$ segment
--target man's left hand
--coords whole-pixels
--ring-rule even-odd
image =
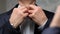
[[[47,18],[44,12],[41,7],[36,6],[34,5],[30,5],[29,8],[31,9],[28,10],[29,14],[29,17],[33,19],[31,20],[34,20],[38,25],[42,25],[47,19]]]

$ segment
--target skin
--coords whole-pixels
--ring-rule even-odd
[[[47,18],[41,7],[33,5],[29,5],[29,7],[32,9],[27,11],[31,14],[27,15],[31,18],[32,18],[32,21],[33,19],[36,23],[37,24],[40,26],[41,25],[47,20]]]
[[[17,28],[25,18],[26,17],[28,16],[28,13],[24,13],[29,10],[26,8],[27,5],[29,5],[32,0],[31,1],[30,0],[28,2],[26,1],[25,0],[23,1],[23,0],[18,0],[19,4],[22,6],[17,8],[14,8],[13,12],[12,13],[9,20],[10,21],[10,24],[14,24],[12,25],[14,28]],[[27,3],[26,3],[27,2]],[[27,4],[28,3],[28,4]],[[18,17],[17,17],[18,16]]]
[[[60,27],[60,6],[58,6],[56,11],[55,14],[55,15],[51,23],[50,27]]]
[[[12,23],[14,25],[12,25],[15,29],[18,25],[20,25],[22,21],[23,21],[26,16],[29,16],[27,15],[29,14],[24,12],[27,11],[27,8],[23,7],[19,8],[14,8],[14,9],[9,20],[11,25]]]
[[[19,26],[25,18],[26,17],[28,16],[36,22],[36,24],[40,25],[44,24],[43,23],[47,18],[43,11],[41,7],[35,6],[35,0],[30,0],[27,1],[23,0],[19,0],[19,4],[22,6],[19,8],[14,8],[14,9],[9,20],[11,25],[12,23],[14,25],[12,25],[14,28],[18,28],[16,27]],[[31,4],[29,3],[32,1],[33,1]],[[27,2],[27,3],[26,4],[26,2]],[[26,12],[27,11],[29,12]],[[18,16],[18,17],[17,18],[17,16]]]
[[[36,0],[19,0],[18,2],[19,2],[19,4],[21,5],[21,7],[15,8],[14,9],[10,17],[9,21],[10,21],[10,24],[14,24],[12,25],[14,28],[17,28],[28,15],[30,18],[36,22],[37,25],[39,25],[39,26],[41,25],[48,19],[45,14],[41,7],[38,6],[35,6],[35,2],[36,2]],[[57,26],[59,24],[57,23],[58,22],[59,16],[56,18],[56,16],[53,19],[51,24],[50,27],[52,27],[52,26],[54,27]],[[58,13],[60,13],[60,12],[59,12],[60,10],[58,8],[56,12],[57,12],[57,15],[60,15]],[[52,25],[57,23],[57,25]],[[32,1],[34,1],[32,2]],[[57,21],[55,22],[55,21]],[[55,19],[56,18],[56,19]],[[57,20],[56,19],[57,19]]]

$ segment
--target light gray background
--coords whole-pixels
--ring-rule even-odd
[[[6,1],[4,0],[0,0],[0,13],[2,13],[6,11]]]
[[[52,12],[55,12],[57,6],[60,5],[60,0],[37,0],[37,2],[36,3],[44,9]],[[5,12],[11,9],[12,8],[18,3],[17,0],[0,0],[0,14]]]

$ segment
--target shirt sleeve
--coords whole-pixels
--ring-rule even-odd
[[[47,19],[44,23],[43,25],[42,23],[42,25],[37,28],[42,30],[47,22],[49,20]]]

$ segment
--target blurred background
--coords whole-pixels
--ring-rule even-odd
[[[60,0],[36,0],[37,2],[35,3],[43,8],[41,9],[49,10],[47,11],[55,12],[57,6],[60,5]],[[18,3],[17,0],[0,0],[0,14],[8,11],[11,9]]]

